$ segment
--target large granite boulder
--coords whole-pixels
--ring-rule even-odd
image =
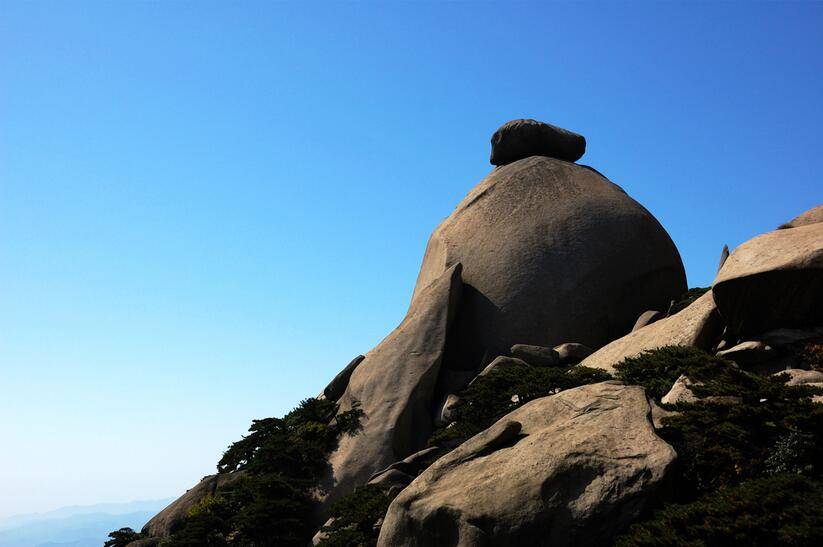
[[[669,345],[694,346],[704,350],[709,350],[716,339],[721,334],[723,325],[714,303],[712,292],[708,291],[683,310],[671,316],[657,321],[618,339],[603,347],[582,361],[579,365],[595,368],[599,368],[611,373],[616,372],[613,366],[627,358],[636,356],[643,352]]]
[[[798,227],[818,223],[823,223],[823,205],[819,205],[799,215],[790,221],[780,226],[778,229],[785,229]]]
[[[358,434],[341,438],[339,446],[329,457],[330,470],[321,487],[320,497],[329,502],[363,484],[376,472],[422,448],[433,428],[435,406],[438,401],[436,390],[448,332],[456,312],[462,289],[460,264],[454,264],[420,292],[400,325],[375,348],[371,350],[353,371],[339,403],[340,413],[358,406],[364,413],[361,423],[362,429]]]
[[[191,508],[208,496],[213,496],[222,488],[235,482],[244,475],[244,471],[217,474],[207,476],[202,479],[193,487],[148,521],[142,529],[142,533],[150,538],[167,537],[175,531],[176,527],[188,514]]]
[[[753,335],[777,328],[798,328],[823,324],[823,227],[823,223],[815,223],[789,229],[773,231],[754,238],[744,243],[732,252],[715,279],[713,289],[716,304],[731,334],[741,337]]]
[[[519,119],[505,123],[494,133],[491,139],[492,150],[489,163],[499,166],[508,164],[518,160],[533,156],[542,156],[551,157],[571,162],[577,161],[585,152],[586,142],[583,136],[553,125],[531,119]]]
[[[641,387],[606,382],[576,388],[533,401],[513,412],[432,464],[395,498],[385,516],[378,543],[382,547],[408,546],[547,545],[556,546],[605,544],[660,497],[668,473],[676,456],[674,450],[656,435],[650,418],[652,410]]]
[[[454,339],[450,344],[449,366],[477,368],[519,343],[552,347],[572,339],[595,349],[629,331],[640,313],[650,309],[664,309],[686,290],[684,269],[677,249],[659,222],[620,188],[592,169],[555,159],[535,156],[496,169],[467,195],[452,214],[439,225],[430,237],[412,300],[455,263],[462,262],[465,287]]]

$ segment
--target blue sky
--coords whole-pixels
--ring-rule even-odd
[[[371,348],[403,318],[429,232],[487,172],[490,133],[509,118],[535,117],[585,134],[589,150],[582,160],[621,185],[659,218],[681,250],[691,286],[710,284],[723,244],[736,245],[823,201],[820,129],[823,125],[823,4],[777,3],[668,4],[356,3],[4,2],[0,14],[0,416],[1,516],[77,504],[159,498],[178,494],[210,472],[226,445],[244,433],[251,419],[281,414],[320,389],[350,358]]]

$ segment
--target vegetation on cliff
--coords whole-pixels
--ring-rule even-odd
[[[461,399],[455,406],[452,412],[453,419],[451,423],[437,429],[430,438],[429,445],[453,446],[486,429],[508,413],[532,400],[554,394],[562,390],[612,379],[609,374],[601,370],[576,366],[568,368],[556,367],[537,367],[518,365],[494,368],[489,374],[479,377],[458,395]]]
[[[270,418],[254,421],[247,436],[229,447],[218,464],[219,473],[243,472],[243,477],[201,501],[189,511],[187,517],[161,545],[165,547],[243,545],[306,546],[314,533],[313,516],[314,504],[310,492],[327,466],[327,456],[342,434],[357,434],[361,413],[357,408],[337,415],[337,405],[329,400],[307,399],[283,418]]]
[[[675,448],[678,458],[670,502],[648,520],[634,525],[617,541],[617,545],[811,545],[823,542],[823,492],[820,481],[823,470],[823,406],[812,403],[811,396],[820,391],[813,387],[785,385],[786,376],[765,377],[747,373],[732,363],[693,348],[667,347],[628,359],[616,367],[623,381],[641,384],[657,402],[681,373],[697,383],[691,388],[698,397],[733,396],[741,398],[737,403],[704,401],[671,405],[676,414],[666,417],[658,434]]]

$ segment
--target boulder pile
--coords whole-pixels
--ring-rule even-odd
[[[310,485],[311,521],[315,544],[400,546],[605,545],[666,502],[688,495],[672,487],[674,477],[697,468],[692,460],[678,468],[678,457],[696,458],[694,451],[680,453],[661,435],[672,422],[702,404],[728,414],[753,403],[751,393],[782,394],[801,406],[823,401],[823,355],[823,205],[724,254],[713,286],[687,291],[684,269],[675,244],[654,216],[619,187],[591,168],[573,163],[585,153],[586,139],[575,133],[535,120],[515,120],[500,127],[492,137],[491,163],[496,166],[431,234],[406,317],[378,346],[351,361],[318,396],[338,418],[359,415],[358,429],[329,447],[319,481]],[[148,523],[140,539],[171,538],[245,472],[239,471],[207,477]],[[243,532],[224,514],[213,513],[222,524],[218,536],[225,542]]]

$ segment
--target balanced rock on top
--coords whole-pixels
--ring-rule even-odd
[[[651,213],[616,185],[591,168],[537,154],[497,168],[468,193],[452,214],[435,229],[428,243],[413,298],[454,263],[462,262],[465,290],[446,361],[476,368],[505,353],[516,343],[551,347],[572,340],[595,349],[629,331],[640,313],[650,309],[663,309],[686,290],[685,274],[679,253],[666,231]]]
[[[580,135],[553,125],[531,119],[519,119],[505,123],[494,133],[491,140],[492,146],[490,161],[493,165],[502,166],[532,156],[542,156],[555,158],[571,162],[577,161],[584,154],[586,146],[585,138]]]

